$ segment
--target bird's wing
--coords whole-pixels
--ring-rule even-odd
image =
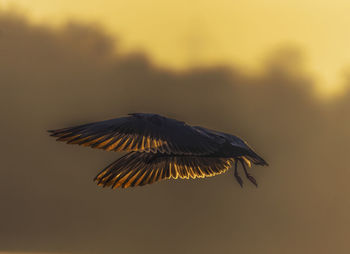
[[[64,141],[71,144],[76,144],[113,151],[140,151],[157,153],[176,154],[199,155],[210,154],[218,150],[219,143],[203,134],[184,122],[154,114],[147,114],[137,113],[129,116],[67,128],[55,130],[51,130],[51,136],[58,137],[57,141]]]
[[[241,149],[248,150],[252,149],[251,148],[248,144],[247,142],[236,136],[229,134],[213,130],[199,126],[193,126],[195,129],[204,135],[206,135],[211,138],[214,139],[220,140],[221,139],[223,143],[225,142],[229,142],[231,146]]]
[[[226,172],[231,166],[233,159],[212,157],[188,156],[173,156],[157,154],[137,152],[130,152],[111,164],[97,175],[94,180],[101,186],[109,186],[113,188],[123,187],[124,188],[148,184],[165,179],[178,178],[186,179],[193,178],[201,178],[213,176]]]

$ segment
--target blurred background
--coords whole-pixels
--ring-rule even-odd
[[[234,253],[349,253],[350,215],[349,184],[350,170],[346,160],[350,145],[350,101],[349,70],[350,16],[346,14],[350,4],[345,1],[278,1],[274,0],[218,1],[67,1],[0,1],[0,114],[1,118],[0,217],[0,254],[45,253]],[[92,182],[93,177],[121,154],[59,143],[49,137],[46,130],[118,117],[131,112],[153,112],[243,137],[270,163],[270,167],[254,167],[250,170],[260,184],[258,189],[246,181],[242,190],[236,182],[232,172],[206,179],[165,181],[147,186],[122,190],[103,189]]]

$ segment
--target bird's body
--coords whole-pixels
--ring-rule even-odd
[[[135,113],[124,117],[77,126],[49,131],[59,141],[112,151],[128,151],[128,153],[117,160],[100,172],[95,178],[98,184],[104,186],[109,186],[113,188],[135,186],[149,184],[163,179],[178,178],[200,178],[212,176],[225,172],[235,163],[235,176],[241,187],[243,182],[237,171],[238,161],[242,166],[246,176],[253,184],[257,185],[255,179],[247,172],[246,165],[250,167],[251,163],[259,165],[268,165],[246,142],[236,136],[197,126],[192,126],[180,121],[155,114]]]

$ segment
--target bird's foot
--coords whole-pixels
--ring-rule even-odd
[[[239,160],[242,165],[243,169],[245,173],[246,178],[257,187],[258,187],[257,181],[256,180],[253,176],[249,174],[247,170],[245,165],[245,161],[243,160]]]
[[[236,159],[235,162],[235,168],[234,175],[237,181],[243,189],[243,181],[241,177],[239,175],[237,170],[238,166],[238,163]]]
[[[257,187],[258,187],[258,186],[257,182],[255,178],[249,174],[246,175],[246,176],[250,181],[251,182]]]

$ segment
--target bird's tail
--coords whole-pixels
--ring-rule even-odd
[[[266,166],[270,165],[263,159],[263,158],[253,151],[252,150],[248,153],[249,154],[244,156],[246,157],[253,163],[257,165]]]

